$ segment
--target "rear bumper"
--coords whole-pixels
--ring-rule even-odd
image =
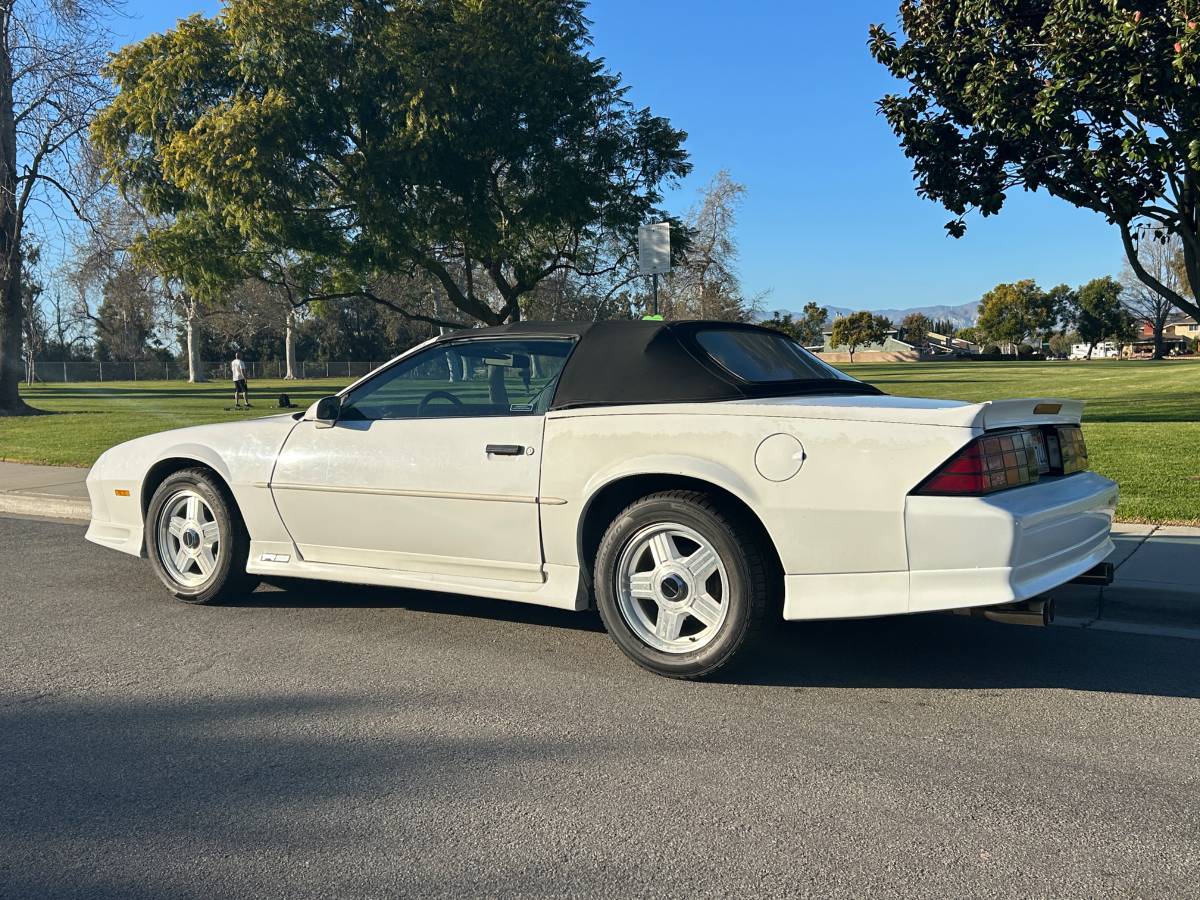
[[[1110,535],[1118,495],[1117,484],[1090,471],[981,498],[909,496],[904,513],[909,572],[892,572],[786,576],[784,619],[812,619],[875,616],[1002,604],[1029,599],[1045,593],[1092,569],[1114,550]]]
[[[1096,566],[1114,550],[1110,535],[1118,494],[1117,484],[1091,471],[981,498],[909,497],[905,514],[910,566],[909,612],[998,604],[1028,599],[1060,586]]]

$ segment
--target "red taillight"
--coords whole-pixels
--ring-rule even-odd
[[[922,483],[913,493],[920,495],[964,495],[981,496],[1000,490],[1038,482],[1039,470],[1033,434],[1024,430],[985,435],[972,441]]]

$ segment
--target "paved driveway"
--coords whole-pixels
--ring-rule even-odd
[[[0,517],[0,896],[292,897],[521,894],[689,896],[801,893],[816,895],[1195,895],[1200,878],[1200,673],[1195,642],[1065,629],[1026,629],[946,616],[786,626],[742,681],[698,685],[658,679],[630,666],[591,617],[454,597],[330,586],[259,592],[232,606],[195,609],[168,599],[145,563],[87,545],[78,526]]]

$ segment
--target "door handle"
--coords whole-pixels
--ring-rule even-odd
[[[508,456],[521,456],[525,454],[525,447],[521,445],[509,444],[489,444],[485,447],[487,455]]]

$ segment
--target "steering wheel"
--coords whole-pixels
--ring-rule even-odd
[[[420,402],[418,408],[418,415],[425,415],[429,404],[434,400],[439,399],[449,400],[453,406],[460,408],[464,405],[456,395],[444,390],[432,390]]]

